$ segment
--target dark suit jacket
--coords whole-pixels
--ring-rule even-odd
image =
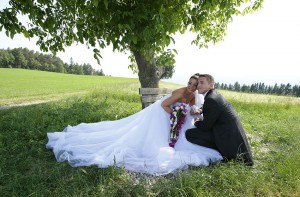
[[[204,120],[195,122],[196,128],[187,130],[186,135],[187,140],[193,143],[212,148],[216,148],[221,154],[225,160],[229,160],[234,159],[241,160],[249,165],[253,165],[253,161],[251,151],[249,146],[248,141],[243,128],[240,120],[237,114],[229,102],[220,94],[215,90],[210,90],[205,97],[203,108],[203,112]]]

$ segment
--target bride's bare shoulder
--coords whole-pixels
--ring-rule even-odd
[[[172,92],[172,95],[179,95],[177,94],[182,95],[183,95],[185,91],[185,87],[177,89]]]

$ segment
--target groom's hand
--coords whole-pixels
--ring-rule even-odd
[[[194,119],[194,125],[196,122],[203,121],[203,119],[198,117]]]

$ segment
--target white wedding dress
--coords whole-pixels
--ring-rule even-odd
[[[187,106],[188,112],[177,142],[174,148],[169,147],[168,141],[170,132],[170,115],[161,108],[161,102],[169,96],[169,94],[143,110],[126,118],[114,121],[106,121],[95,123],[82,123],[76,126],[69,126],[65,128],[63,132],[47,133],[49,140],[46,147],[53,150],[53,151],[58,162],[68,161],[72,167],[96,165],[101,168],[115,165],[126,168],[127,170],[131,171],[156,175],[162,175],[170,173],[174,173],[180,170],[187,169],[188,165],[195,166],[207,166],[212,163],[222,160],[222,157],[218,151],[190,143],[185,139],[185,131],[190,128],[194,128],[193,121],[193,117],[189,112],[191,107]],[[196,103],[203,104],[203,100],[196,92]]]

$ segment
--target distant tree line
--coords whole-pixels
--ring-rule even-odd
[[[257,83],[250,85],[241,85],[237,82],[236,81],[234,85],[230,84],[229,85],[222,83],[217,83],[215,84],[215,88],[219,89],[235,91],[240,92],[252,93],[267,94],[281,95],[292,96],[300,97],[300,86],[298,85],[294,85],[293,87],[290,83],[284,84],[280,84],[280,85],[276,83],[274,86],[268,85],[263,84],[265,83]]]
[[[36,70],[63,73],[82,75],[96,75],[103,76],[105,75],[102,69],[96,70],[89,64],[84,63],[83,65],[77,64],[79,63],[74,63],[72,58],[70,59],[70,63],[65,63],[59,58],[50,54],[44,54],[30,50],[26,48],[17,48],[11,49],[0,49],[0,67],[5,68],[18,68]]]

